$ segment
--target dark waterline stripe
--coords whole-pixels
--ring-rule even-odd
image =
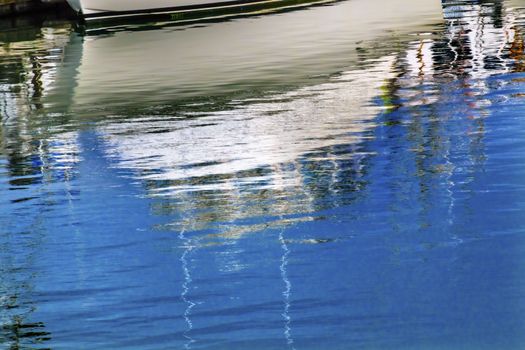
[[[88,15],[81,19],[85,20],[78,29],[84,33],[96,33],[105,31],[106,29],[118,27],[122,25],[137,24],[144,24],[154,22],[168,22],[174,25],[179,25],[200,22],[205,22],[229,19],[239,16],[249,16],[258,15],[269,12],[282,11],[289,11],[306,7],[321,6],[342,1],[343,0],[268,0],[262,1],[257,0],[253,1],[238,1],[226,2],[213,7],[206,5],[189,6],[174,8],[169,8],[159,9],[165,12],[152,12],[156,10],[146,10],[126,12],[110,12],[103,14],[96,14]]]
[[[104,13],[100,13],[83,15],[85,19],[107,17],[135,16],[142,15],[166,14],[166,13],[198,10],[207,9],[214,9],[232,7],[238,7],[236,6],[270,3],[278,3],[280,2],[285,3],[290,2],[285,0],[266,0],[262,1],[258,0],[236,0],[234,1],[230,1],[215,3],[207,3],[195,5],[190,5],[160,8],[125,11],[115,11],[100,9],[87,9],[94,11],[104,11]]]

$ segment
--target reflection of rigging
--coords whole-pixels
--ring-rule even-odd
[[[279,240],[283,253],[281,260],[280,270],[281,272],[281,277],[284,283],[285,288],[283,292],[284,305],[284,309],[282,315],[284,319],[284,334],[287,344],[290,349],[295,349],[293,337],[291,331],[291,326],[290,305],[291,290],[292,286],[287,274],[288,257],[290,250],[284,238],[284,232],[285,228],[283,227],[279,233]]]
[[[505,73],[512,69],[514,65],[513,58],[507,55],[508,48],[513,46],[520,33],[514,24],[516,20],[516,14],[512,11],[502,11],[503,4],[499,1],[488,3],[467,3],[459,5],[455,2],[444,0],[443,5],[444,18],[447,25],[446,37],[448,49],[453,56],[448,65],[457,72],[462,72],[474,78],[483,78],[496,72]]]
[[[187,306],[184,312],[183,316],[187,325],[187,330],[183,333],[187,341],[185,344],[185,349],[190,349],[192,345],[195,341],[190,335],[193,328],[193,324],[190,317],[193,308],[196,304],[188,298],[189,291],[192,280],[189,267],[188,266],[188,256],[192,251],[194,247],[190,239],[185,236],[185,227],[180,231],[179,238],[183,243],[182,247],[184,251],[180,259],[184,276],[184,281],[182,287],[181,299]]]
[[[444,0],[443,4],[445,23],[442,36],[434,37],[425,33],[425,38],[412,41],[397,63],[399,75],[385,90],[384,104],[395,105],[392,101],[402,101],[398,105],[404,109],[399,113],[395,113],[398,109],[387,110],[387,124],[399,139],[400,125],[406,126],[406,140],[413,145],[410,149],[414,156],[405,165],[401,165],[406,159],[394,158],[397,152],[391,152],[389,161],[407,173],[414,169],[420,181],[417,204],[421,209],[421,216],[426,222],[419,228],[425,231],[437,216],[441,226],[444,216],[448,218],[444,232],[450,240],[447,244],[454,245],[462,244],[464,238],[456,231],[455,212],[465,209],[458,205],[464,201],[465,186],[475,179],[475,174],[483,172],[487,157],[484,142],[486,131],[485,121],[491,114],[490,107],[493,103],[491,94],[495,87],[488,77],[521,70],[523,60],[522,26],[516,25],[519,12],[509,8],[502,12],[501,3],[467,2],[460,6],[457,2]],[[436,215],[430,211],[437,208],[435,198],[442,199],[440,211],[447,214]],[[456,93],[451,94],[443,89],[454,89]],[[461,178],[464,171],[468,171],[469,176]],[[411,194],[410,189],[406,189],[406,195]]]

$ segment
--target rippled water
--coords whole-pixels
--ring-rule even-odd
[[[497,1],[349,0],[326,5],[222,21],[179,26],[168,23],[106,29],[78,34],[67,20],[0,22],[0,301],[0,349],[524,349],[525,337],[525,3],[519,0]]]

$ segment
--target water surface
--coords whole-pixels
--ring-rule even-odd
[[[525,347],[525,58],[525,4],[520,1],[421,1],[410,7],[397,0],[380,11],[382,1],[347,0],[328,5],[196,25],[174,26],[168,23],[78,34],[71,22],[20,23],[0,34],[0,349],[520,349]]]

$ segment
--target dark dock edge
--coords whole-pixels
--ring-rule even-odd
[[[15,17],[21,15],[41,15],[47,12],[62,12],[66,14],[72,14],[72,11],[64,0],[0,0],[0,18],[4,18]]]

